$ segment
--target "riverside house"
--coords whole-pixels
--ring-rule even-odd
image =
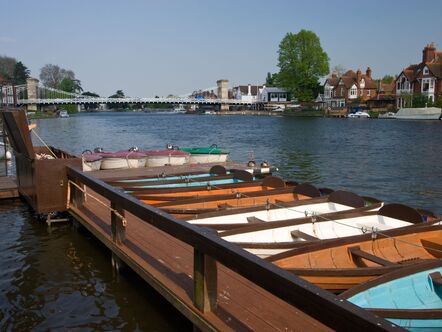
[[[249,102],[255,102],[258,100],[258,96],[259,94],[262,90],[263,86],[260,86],[248,84],[249,85],[240,85],[232,88],[232,97],[239,100]]]
[[[395,82],[396,102],[396,107],[400,108],[408,106],[408,102],[413,95],[422,94],[428,97],[432,102],[436,101],[438,97],[442,95],[442,51],[437,51],[434,42],[425,46],[422,52],[422,60],[420,63],[411,65],[401,71]]]
[[[321,96],[323,107],[327,109],[342,108],[346,107],[350,103],[354,101],[366,101],[375,97],[377,93],[376,83],[372,78],[372,71],[370,67],[368,67],[364,75],[359,68],[355,73],[353,70],[349,70],[341,76],[339,77],[334,73],[329,77],[326,80],[324,84],[324,95]]]

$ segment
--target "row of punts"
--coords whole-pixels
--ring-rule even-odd
[[[441,219],[429,211],[413,208],[402,204],[386,203],[374,198],[361,196],[347,191],[316,187],[310,184],[284,180],[275,176],[256,177],[251,173],[241,170],[227,170],[222,166],[215,166],[207,173],[197,172],[149,177],[108,179],[107,182],[144,202],[195,225],[212,229],[222,238],[322,288],[330,291],[351,302],[387,319],[396,324],[413,331],[442,329],[442,230]]]
[[[95,148],[93,152],[90,150],[85,150],[82,154],[82,159],[83,171],[106,170],[151,167],[156,167],[168,165],[174,166],[187,164],[210,163],[219,163],[226,162],[230,152],[218,148],[215,144],[209,147],[189,148],[186,147],[180,148],[176,146],[168,145],[166,149],[158,150],[141,150],[137,147],[133,147],[125,151],[107,152],[100,148]]]

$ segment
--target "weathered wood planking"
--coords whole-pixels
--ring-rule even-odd
[[[0,199],[18,198],[19,196],[18,188],[17,187],[16,178],[12,176],[3,176],[1,177],[0,178]]]
[[[288,304],[225,267],[219,264],[218,277],[218,305],[214,312],[200,312],[193,306],[193,251],[192,247],[147,224],[130,214],[126,213],[128,223],[125,238],[123,242],[124,246],[116,246],[112,241],[110,217],[109,210],[89,197],[81,209],[71,207],[71,212],[89,230],[133,269],[198,327],[203,330],[242,331],[250,330],[263,331],[289,331],[298,329],[312,331],[329,331],[329,328],[300,310]]]

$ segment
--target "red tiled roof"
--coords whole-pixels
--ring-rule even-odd
[[[432,74],[436,77],[440,79],[442,79],[442,63],[431,63],[426,65],[429,69]]]

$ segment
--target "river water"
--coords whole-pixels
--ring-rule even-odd
[[[48,144],[76,153],[99,146],[109,151],[137,146],[144,149],[163,148],[169,143],[180,146],[206,146],[214,144],[231,151],[231,159],[245,162],[253,158],[258,162],[266,160],[279,168],[279,175],[300,182],[309,182],[317,186],[348,190],[378,198],[388,202],[396,202],[427,209],[442,215],[442,123],[438,121],[415,121],[235,116],[128,113],[91,113],[78,115],[65,119],[51,119],[37,120],[39,136]],[[0,222],[3,227],[0,237],[0,326],[2,330],[122,330],[174,331],[191,329],[191,325],[129,270],[118,276],[112,274],[109,253],[83,229],[67,224],[49,228],[35,218],[30,210],[20,202],[7,201],[0,204]],[[42,144],[34,137],[35,144]]]

